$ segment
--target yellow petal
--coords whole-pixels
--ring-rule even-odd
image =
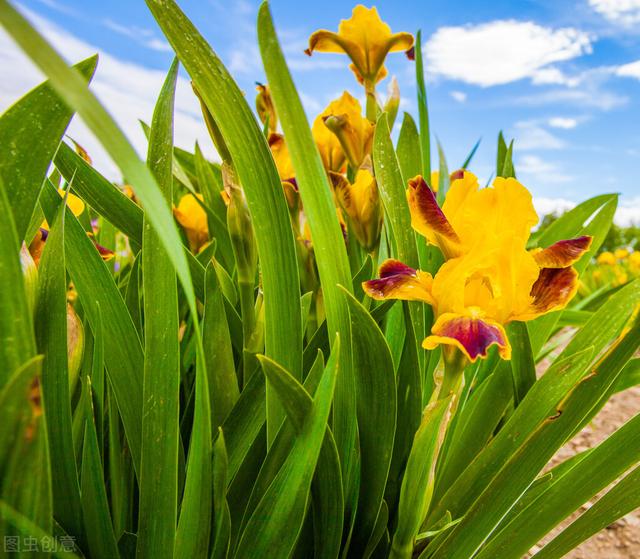
[[[353,70],[359,80],[375,83],[385,76],[384,61],[389,52],[405,51],[413,47],[413,36],[408,33],[399,33],[393,34],[389,26],[381,20],[375,7],[369,8],[359,5],[354,8],[350,19],[341,21],[337,33],[325,30],[319,30],[312,34],[309,40],[309,47],[306,52],[310,55],[313,51],[337,53],[344,53],[349,56],[353,64]]]
[[[433,279],[431,274],[414,269],[394,259],[387,259],[380,267],[379,274],[381,278],[363,282],[362,286],[365,292],[371,297],[377,300],[392,299],[415,301],[423,301],[433,305],[433,298],[431,294],[431,290]]]
[[[289,151],[284,138],[281,134],[271,133],[268,138],[268,142],[275,161],[276,165],[281,181],[291,181],[295,176],[295,172],[290,158]]]
[[[362,110],[359,101],[345,91],[341,97],[329,105],[322,116],[326,127],[333,133],[338,140],[345,155],[354,169],[358,169],[371,151],[371,147],[375,125],[362,115]]]
[[[199,250],[208,240],[208,224],[206,212],[198,202],[192,193],[181,197],[178,207],[174,208],[174,216],[183,228],[189,240],[191,248],[195,251]],[[204,197],[200,194],[196,194],[198,200],[202,201]]]
[[[368,170],[361,169],[357,173],[355,182],[351,184],[341,175],[330,173],[338,203],[348,216],[353,230],[360,244],[368,251],[372,250],[378,245],[383,219],[383,211],[375,178]]]

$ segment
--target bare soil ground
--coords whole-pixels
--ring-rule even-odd
[[[613,396],[592,422],[562,448],[552,460],[549,467],[561,462],[575,454],[597,445],[640,411],[640,387],[635,387]],[[640,559],[640,509],[639,509],[607,527],[564,557],[568,559]],[[563,523],[560,528],[547,536],[540,544],[530,551],[534,552],[538,550],[564,527],[571,523],[579,514],[590,507],[597,499],[596,497]]]

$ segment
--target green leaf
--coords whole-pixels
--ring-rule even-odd
[[[511,343],[512,347],[513,356],[511,360],[511,367],[513,376],[514,394],[514,405],[516,408],[536,381],[536,370],[527,327],[526,323],[522,322],[513,322],[508,325],[508,337]]]
[[[55,537],[50,535],[50,532],[44,530],[35,523],[28,517],[22,514],[3,500],[0,500],[0,518],[4,519],[20,534],[24,537],[33,537],[37,538],[39,542],[47,542],[53,544],[50,546],[57,550],[52,552],[53,557],[60,557],[64,559],[79,559],[79,556],[70,551],[63,551],[59,549],[61,546],[55,546]]]
[[[242,93],[207,42],[182,12],[174,1],[147,0],[147,4],[193,81],[203,101],[219,128],[233,159],[233,163],[243,188],[251,215],[261,264],[265,310],[265,333],[266,353],[300,378],[302,361],[302,331],[299,292],[299,282],[294,240],[288,209],[276,167],[265,139]],[[268,405],[268,415],[274,414],[275,429],[279,425],[280,413],[276,405]]]
[[[73,111],[60,97],[49,82],[45,82],[28,93],[5,112],[0,118],[0,144],[3,148],[0,154],[0,178],[4,181],[10,207],[12,211],[18,239],[23,240],[33,213],[49,166],[73,115]],[[84,83],[90,80],[96,68],[97,54],[75,66]]]
[[[85,425],[82,464],[82,508],[88,545],[91,556],[100,559],[119,557],[117,544],[110,515],[104,479],[103,466],[100,456],[91,395],[91,381],[87,377],[84,388],[85,395],[84,402]]]
[[[640,466],[636,468],[618,483],[575,521],[534,556],[539,559],[558,559],[600,530],[604,529],[618,519],[631,512],[640,506]]]
[[[222,559],[227,557],[229,544],[230,528],[230,516],[227,498],[228,470],[228,459],[223,431],[219,428],[217,437],[213,445],[213,468],[212,472],[213,480],[213,516],[214,520],[213,537],[213,549],[211,555],[212,559]]]
[[[338,285],[351,287],[351,276],[341,228],[338,222],[328,180],[306,119],[304,110],[287,66],[276,35],[268,4],[263,2],[258,15],[258,39],[266,75],[287,142],[305,212],[313,238],[315,255],[322,287],[327,320],[329,342],[333,341],[337,332],[343,341],[350,339],[348,312],[344,305]],[[342,342],[341,369],[335,395],[332,428],[341,458],[344,484],[349,487],[354,482],[355,474],[353,459],[356,443],[356,425],[354,379],[351,365],[350,344]],[[287,362],[275,358],[281,365]]]
[[[354,529],[349,552],[357,555],[363,553],[373,533],[382,502],[393,451],[396,422],[396,390],[394,370],[391,354],[381,331],[364,307],[351,295],[345,291],[345,296],[351,319],[354,374],[355,373],[360,449],[360,491]]]
[[[143,219],[143,213],[142,209],[75,152],[70,146],[63,142],[61,143],[54,160],[56,167],[67,181],[72,183],[74,192],[85,201],[97,212],[108,220],[119,230],[134,240],[136,244],[140,245],[142,241]]]
[[[615,386],[616,392],[622,391],[640,384],[640,358],[630,360],[623,370]]]
[[[496,173],[496,176],[500,176],[504,168],[505,164],[505,160],[507,153],[507,146],[502,131],[500,131],[498,136],[497,147]]]
[[[581,352],[556,361],[539,381],[535,383],[508,421],[486,447],[476,457],[450,487],[429,513],[427,525],[431,525],[438,520],[448,511],[456,518],[462,515],[490,482],[506,461],[538,426],[546,418],[554,414],[558,403],[566,393],[588,373],[586,369],[592,358],[593,348],[589,347]]]
[[[565,472],[554,475],[541,494],[496,534],[477,557],[484,559],[496,557],[517,559],[523,555],[550,530],[578,508],[640,461],[640,415],[637,415]]]
[[[393,256],[413,268],[419,268],[419,262],[415,236],[411,223],[411,218],[406,199],[406,192],[405,185],[393,147],[385,114],[378,119],[374,135],[373,146],[373,155],[376,178],[385,210],[386,222],[390,228],[395,242]],[[416,334],[414,338],[417,347],[424,336],[424,324],[423,305],[418,302],[411,302],[409,306]]]
[[[196,302],[188,265],[179,235],[161,192],[152,174],[120,129],[88,87],[85,80],[77,70],[68,67],[66,63],[30,24],[5,0],[0,0],[0,23],[42,72],[49,77],[50,84],[67,105],[75,109],[132,185],[144,208],[149,221],[158,233],[180,279],[188,303],[194,315],[196,312]]]
[[[600,398],[616,380],[625,363],[630,359],[640,344],[640,323],[637,323],[630,331],[601,361],[556,404],[553,411],[529,433],[503,464],[496,475],[483,489],[481,494],[464,514],[464,518],[449,534],[433,555],[433,559],[461,559],[473,556],[520,497],[553,455],[580,425],[593,416],[593,408]],[[528,397],[534,393],[532,389],[514,415],[523,408]]]
[[[0,472],[4,466],[16,444],[16,438],[20,435],[21,425],[27,409],[29,411],[28,400],[30,387],[34,380],[40,373],[43,358],[40,354],[27,361],[8,376],[8,380],[0,390],[0,408],[2,412],[3,420],[0,424]]]
[[[213,475],[211,413],[207,376],[204,362],[200,359],[196,363],[195,408],[188,455],[185,485],[175,543],[174,556],[200,558],[208,557],[209,542],[212,523],[212,491]]]
[[[249,452],[252,444],[260,432],[264,424],[266,411],[265,398],[265,383],[263,375],[253,374],[244,388],[236,404],[227,417],[222,428],[224,432],[228,454],[228,476],[230,480],[234,478]]]
[[[467,169],[471,162],[481,142],[482,138],[479,138],[467,156],[460,168],[463,169]]]
[[[414,46],[415,58],[418,112],[419,110],[420,142],[422,166],[422,176],[429,180],[431,172],[430,149],[430,136],[429,119],[426,88],[425,83],[425,73],[423,65],[423,59],[421,35],[421,30],[418,30]]]
[[[513,387],[510,363],[505,363],[490,375],[477,387],[473,387],[473,392],[463,408],[458,411],[458,418],[447,451],[439,468],[434,497],[434,502],[438,501],[444,493],[490,441],[513,396]]]
[[[393,537],[390,557],[394,559],[411,559],[413,552],[414,542],[428,508],[433,491],[435,472],[435,464],[446,424],[446,416],[451,400],[451,395],[429,405],[424,411],[420,426],[415,435],[402,483],[398,508],[398,523]]]
[[[223,200],[211,165],[206,161],[200,149],[198,144],[196,144],[195,161],[195,166],[201,190],[206,204],[211,210],[207,212],[209,231],[210,237],[216,239],[222,261],[225,263],[227,269],[233,271],[234,260],[229,233],[226,226],[227,222],[227,209]]]
[[[39,352],[44,354],[42,369],[42,392],[47,422],[54,510],[54,517],[66,532],[82,539],[82,518],[79,481],[74,452],[72,433],[68,362],[68,342],[67,319],[67,283],[65,265],[64,236],[64,213],[61,206],[58,210],[43,251],[39,267],[39,294],[36,314],[39,318],[36,324],[36,332]],[[82,337],[71,342],[79,345],[72,350],[82,353]]]
[[[303,523],[313,476],[327,428],[327,422],[332,402],[337,372],[337,356],[339,352],[339,344],[336,340],[333,345],[335,349],[326,367],[310,408],[304,419],[293,446],[285,462],[262,499],[253,512],[243,532],[234,556],[244,559],[287,556],[293,548]],[[290,374],[279,368],[266,368],[265,372],[276,384],[272,385],[286,410],[293,411],[302,387]],[[299,416],[299,411],[295,411],[293,419]]]
[[[410,179],[421,174],[422,170],[421,155],[421,149],[419,135],[415,122],[409,113],[405,112],[402,125],[400,131],[397,146],[397,156],[403,179],[402,182],[403,186],[407,184]]]
[[[513,150],[514,140],[511,140],[505,154],[504,160],[504,164],[502,168],[497,175],[498,177],[511,178],[516,178],[515,171],[513,163]]]
[[[203,337],[204,349],[207,356],[207,371],[212,411],[213,427],[216,428],[222,424],[239,398],[238,380],[236,374],[231,341],[225,313],[222,291],[212,264],[207,267],[206,279],[205,310],[203,320]]]
[[[118,409],[121,415],[134,463],[138,469],[140,458],[142,418],[142,386],[143,352],[137,332],[119,291],[107,267],[84,230],[69,208],[65,207],[65,247],[67,269],[82,302],[84,310],[94,332],[96,328],[97,321],[101,319],[104,330],[110,334],[104,336],[105,362],[110,381],[117,399]],[[50,183],[43,190],[40,201],[48,220],[52,223],[56,209],[63,201]]]
[[[440,206],[444,204],[446,194],[449,188],[450,178],[449,171],[444,151],[439,141],[438,140],[437,145],[439,160],[438,188],[437,199]],[[430,182],[430,177],[427,177],[427,182]]]
[[[74,191],[92,207],[129,237],[134,246],[140,246],[142,242],[143,218],[144,214],[141,208],[124,195],[115,185],[111,183],[80,157],[68,146],[62,143],[55,159],[56,166],[64,177],[74,185]],[[192,275],[194,291],[200,300],[204,300],[204,277],[205,269],[196,258],[185,247],[185,252],[189,268]]]
[[[143,387],[142,444],[139,483],[140,496],[136,554],[141,557],[173,558],[177,517],[180,376],[178,297],[175,270],[158,235],[144,217],[142,257],[144,304],[144,372]],[[170,208],[172,201],[172,185],[173,117],[175,90],[179,66],[175,59],[161,91],[154,112],[150,134],[147,161]]]
[[[9,379],[8,375],[36,354],[36,348],[31,313],[28,307],[19,255],[20,242],[17,235],[8,198],[4,185],[0,178],[0,213],[3,217],[0,221],[0,389]]]

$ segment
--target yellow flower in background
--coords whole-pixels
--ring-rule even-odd
[[[430,176],[431,183],[430,184],[432,191],[437,194],[439,189],[439,171],[437,170],[433,170],[435,171],[431,171]]]
[[[289,151],[283,135],[275,133],[271,133],[268,138],[268,143],[275,161],[276,165],[281,181],[290,182],[294,180],[295,172],[290,157]]]
[[[603,251],[597,258],[596,262],[600,265],[614,265],[616,262],[616,258],[614,254],[608,251]]]
[[[275,106],[271,97],[268,85],[256,83],[256,89],[258,92],[255,100],[257,113],[263,125],[268,123],[268,128],[269,132],[276,132],[278,123],[278,120]]]
[[[369,252],[378,247],[384,214],[376,181],[372,174],[367,170],[361,169],[356,176],[355,182],[352,184],[342,175],[331,173],[331,177],[337,201],[342,209],[348,217],[351,227],[358,241],[365,250]]]
[[[636,250],[630,254],[628,259],[628,263],[631,269],[637,272],[635,273],[640,272],[640,251]]]
[[[345,91],[339,99],[331,103],[324,113],[328,113],[322,117],[327,128],[336,136],[349,163],[357,171],[370,153],[375,125],[362,115],[361,105],[355,98]]]
[[[341,99],[331,102],[324,111],[315,118],[312,128],[312,134],[322,160],[324,168],[328,171],[339,172],[343,172],[346,160],[346,156],[338,138],[325,124],[325,119],[330,116],[341,113]]]
[[[65,190],[60,188],[58,191],[59,195],[63,198],[67,195],[67,205],[74,215],[78,217],[83,213],[85,209],[85,205],[82,199],[69,192],[68,196]],[[44,230],[49,231],[49,224],[45,218],[39,228]]]
[[[614,251],[614,255],[617,260],[623,260],[629,257],[629,251],[623,248],[619,248]]]
[[[382,21],[375,7],[367,8],[358,4],[353,10],[351,18],[347,20],[341,20],[337,33],[326,30],[318,30],[310,36],[308,48],[305,52],[310,56],[314,51],[330,53],[343,53],[348,55],[352,63],[349,67],[354,73],[359,82],[371,87],[381,80],[388,74],[384,64],[385,58],[389,52],[407,51],[413,46],[414,42],[413,36],[409,33],[392,33],[390,27]]]
[[[438,206],[434,193],[420,176],[411,180],[407,191],[413,228],[442,250],[446,260],[434,277],[422,271],[413,269],[395,260],[388,260],[380,267],[380,278],[363,283],[364,291],[375,299],[399,299],[424,301],[433,307],[436,319],[430,335],[423,341],[423,348],[432,349],[439,345],[452,346],[459,349],[471,361],[485,356],[492,345],[497,345],[502,358],[510,359],[511,347],[504,328],[510,321],[526,321],[565,307],[578,290],[578,275],[572,265],[589,249],[592,239],[587,236],[555,243],[547,248],[528,251],[526,247],[532,228],[538,220],[529,191],[514,179],[497,178],[491,188],[480,189],[476,178],[471,172],[456,173],[442,208]]]
[[[203,201],[203,194],[196,194],[198,201],[194,195],[189,193],[183,196],[180,200],[178,205],[173,211],[176,219],[185,231],[191,248],[194,252],[198,252],[203,245],[207,243],[209,234],[207,216],[205,211],[198,200]]]

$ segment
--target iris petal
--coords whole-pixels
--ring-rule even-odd
[[[583,236],[572,239],[559,241],[544,249],[540,249],[532,253],[538,265],[542,268],[565,268],[572,265],[581,258],[586,251],[590,248],[593,238],[590,236]]]
[[[460,254],[460,239],[437,202],[435,194],[422,177],[418,175],[409,181],[407,195],[411,216],[412,225],[414,229],[427,238],[429,242],[438,246],[447,258],[452,258]]]
[[[425,349],[434,349],[440,344],[456,346],[474,363],[478,357],[485,358],[489,349],[493,344],[498,346],[500,354],[503,359],[510,359],[511,353],[511,347],[503,327],[498,323],[487,319],[453,313],[445,313],[439,317],[432,329],[432,334],[425,339],[422,344]]]
[[[371,297],[378,300],[389,299],[396,299],[423,301],[433,304],[433,298],[431,294],[432,276],[427,273],[414,269],[397,260],[389,259],[380,266],[380,278],[364,282],[362,285],[365,292]]]

